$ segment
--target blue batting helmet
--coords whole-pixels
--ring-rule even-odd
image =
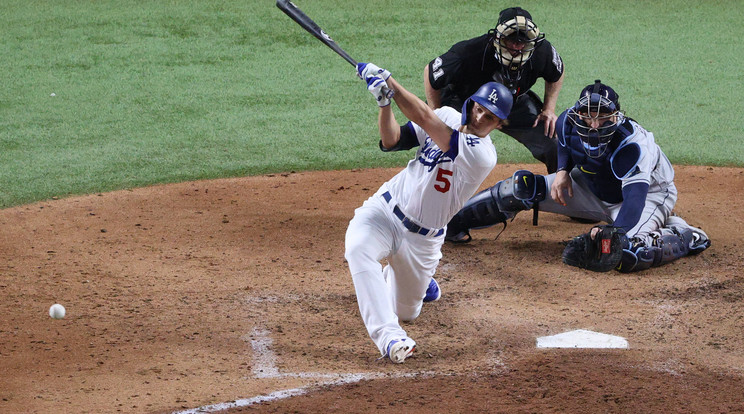
[[[511,92],[502,84],[495,82],[488,82],[482,86],[464,102],[462,109],[462,124],[467,125],[469,114],[475,101],[504,121],[509,116],[513,103],[513,98]]]
[[[583,89],[577,102],[568,112],[568,117],[575,127],[578,134],[583,143],[584,151],[589,157],[598,158],[604,154],[616,130],[623,120],[623,116],[620,110],[619,98],[616,92],[610,87],[604,84],[599,80],[595,80],[595,83],[587,86]]]

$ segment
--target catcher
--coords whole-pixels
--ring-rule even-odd
[[[598,80],[583,89],[577,102],[558,117],[556,128],[558,136],[558,171],[545,177],[523,170],[472,197],[448,224],[446,239],[453,242],[468,242],[471,238],[468,230],[505,222],[521,211],[531,209],[609,223],[609,226],[597,226],[570,241],[563,252],[563,260],[567,264],[596,271],[618,270],[622,272],[632,272],[662,265],[688,255],[698,254],[709,247],[711,243],[705,232],[690,225],[672,211],[677,199],[677,190],[673,181],[675,169],[655,141],[653,134],[621,112],[617,92]]]

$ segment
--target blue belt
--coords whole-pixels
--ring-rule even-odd
[[[400,209],[396,204],[393,209],[393,212],[407,229],[412,232],[427,236],[432,230],[418,225],[411,221]],[[390,202],[392,198],[389,192],[385,191],[382,195],[386,202]],[[444,229],[439,229],[432,237],[439,237],[444,233]]]

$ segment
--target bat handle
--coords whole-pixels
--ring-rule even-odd
[[[395,93],[394,90],[393,90],[389,88],[385,88],[383,91],[387,99],[392,99]]]

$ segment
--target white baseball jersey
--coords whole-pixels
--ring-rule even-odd
[[[408,163],[407,167],[387,182],[355,212],[347,230],[345,242],[346,248],[345,256],[352,276],[361,316],[371,338],[384,356],[392,340],[409,339],[398,320],[412,321],[420,314],[425,294],[441,258],[441,247],[444,242],[443,229],[454,215],[475,192],[496,164],[496,151],[489,136],[482,138],[459,132],[461,116],[454,108],[444,107],[434,111],[453,131],[450,141],[450,150],[445,153],[437,146],[420,126],[410,122],[406,125],[414,131],[420,145],[413,160]],[[385,259],[388,263],[383,268],[380,261]]]
[[[444,228],[449,221],[463,206],[466,201],[474,194],[496,164],[497,156],[490,135],[483,138],[458,132],[461,120],[461,114],[453,108],[443,107],[435,110],[436,115],[453,130],[450,142],[450,151],[443,153],[420,126],[410,122],[420,144],[415,158],[410,161],[406,168],[387,182],[386,187],[405,215],[420,225],[430,228]]]

